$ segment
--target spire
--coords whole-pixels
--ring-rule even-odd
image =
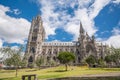
[[[86,36],[89,37],[88,33],[86,31]]]
[[[41,21],[41,16],[39,15],[37,15],[36,18],[37,21]]]
[[[92,35],[92,42],[95,43],[95,37],[96,36]]]
[[[80,22],[80,33],[84,33],[84,31],[81,21]]]
[[[89,40],[90,40],[90,38],[87,32],[86,33],[86,39]]]
[[[83,28],[82,23],[80,21],[80,25],[79,34],[79,40],[83,40],[85,37],[85,32]]]
[[[34,20],[34,24],[37,25],[41,25],[42,24],[42,20],[40,15],[37,15]]]

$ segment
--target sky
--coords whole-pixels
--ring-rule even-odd
[[[0,47],[7,46],[5,45],[9,44],[13,47],[21,45],[26,45],[28,38],[29,31],[32,19],[38,15],[40,15],[41,16],[43,21],[43,25],[45,29],[46,33],[46,41],[77,41],[79,34],[80,22],[80,20],[82,24],[84,29],[89,35],[90,36],[95,35],[96,41],[101,42],[105,44],[113,45],[115,47],[119,48],[120,46],[120,0],[0,0]]]

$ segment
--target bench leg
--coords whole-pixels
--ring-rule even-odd
[[[22,80],[25,80],[25,77],[22,77]]]
[[[31,76],[28,76],[28,80],[31,80]]]
[[[38,77],[34,76],[34,80],[37,80],[37,78]]]

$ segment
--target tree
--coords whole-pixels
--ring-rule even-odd
[[[3,58],[4,56],[5,58],[5,59],[4,63],[8,66],[14,65],[13,66],[15,67],[16,73],[16,78],[17,76],[19,66],[21,66],[22,62],[23,64],[21,56],[22,50],[24,48],[20,47],[16,49],[14,49],[10,47],[5,47],[1,49],[2,54],[4,54]]]
[[[13,65],[15,68],[16,72],[16,76],[17,78],[18,70],[19,66],[21,66],[21,60],[22,62],[20,55],[18,54],[13,54],[11,58],[12,63],[10,64]]]
[[[60,63],[65,64],[66,69],[65,69],[67,72],[67,67],[68,63],[75,60],[75,55],[73,53],[67,52],[60,52],[58,56],[57,57],[60,62]]]
[[[105,56],[105,59],[106,63],[111,64],[111,63],[115,63],[116,66],[119,66],[120,64],[120,49],[118,48],[119,49],[112,48],[112,53],[109,55]]]
[[[14,50],[11,50],[13,49],[9,46],[4,47],[0,48],[0,51],[3,56],[2,55],[3,59],[5,59],[11,57],[12,54],[13,56]]]
[[[100,58],[99,60],[98,58],[98,65],[100,65],[102,67],[106,66],[105,65],[104,60]]]
[[[12,62],[12,59],[10,58],[8,58],[4,61],[5,65],[10,66],[11,66]]]
[[[16,78],[17,76],[18,73],[17,73],[19,65],[20,67],[21,65],[22,61],[21,63],[21,59],[20,55],[16,54],[13,54],[11,57],[6,59],[4,63],[8,66],[14,65],[13,66],[15,67],[16,73]]]
[[[92,55],[88,56],[90,57],[87,57],[85,61],[90,65],[88,66],[93,66],[96,62],[96,58]]]
[[[24,68],[26,67],[27,62],[23,60],[22,60],[20,64],[21,67]]]
[[[43,58],[41,57],[42,58],[37,58],[36,63],[36,64],[39,68],[40,71],[40,67],[43,62]]]
[[[114,53],[112,55],[112,60],[116,65],[120,66],[120,48],[114,49],[116,48],[113,49]]]
[[[32,69],[33,67],[34,69],[34,63],[31,63],[27,66]]]

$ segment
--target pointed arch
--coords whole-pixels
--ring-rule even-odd
[[[32,63],[33,61],[33,56],[30,56],[28,60],[29,63]]]
[[[94,52],[95,50],[94,51],[94,46],[90,44],[87,44],[86,47],[86,53],[89,53],[90,51]]]

